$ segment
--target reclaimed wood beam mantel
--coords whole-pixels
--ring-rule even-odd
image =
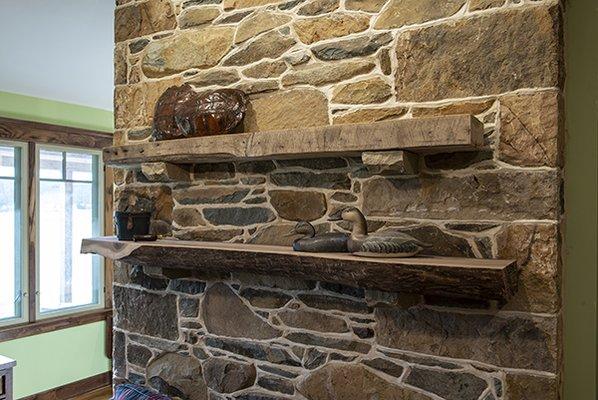
[[[98,254],[104,257],[137,265],[160,266],[164,268],[187,269],[220,272],[243,272],[291,277],[337,283],[385,291],[413,293],[451,297],[503,301],[511,297],[516,291],[518,270],[515,260],[499,260],[441,257],[385,258],[369,258],[337,253],[301,253],[284,246],[188,241],[164,239],[153,242],[132,242],[118,241],[114,236],[83,239],[81,252]]]
[[[134,144],[106,148],[103,153],[105,165],[125,167],[154,162],[167,162],[175,164],[185,164],[220,161],[243,161],[265,159],[279,159],[358,155],[365,151],[407,150],[415,153],[476,150],[483,146],[483,124],[472,115],[453,115],[448,116],[408,119],[399,119],[363,124],[352,124],[334,125],[311,128],[211,136]]]

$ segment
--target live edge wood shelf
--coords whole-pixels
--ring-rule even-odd
[[[213,136],[133,144],[106,148],[103,152],[105,165],[125,167],[135,166],[143,163],[164,162],[175,164],[186,164],[222,161],[243,161],[265,159],[280,159],[359,155],[366,151],[404,150],[416,153],[477,150],[483,145],[483,124],[472,115],[454,115],[437,117],[393,120],[363,124],[347,124],[278,131],[271,131]]]
[[[164,268],[187,269],[220,272],[241,272],[330,282],[379,290],[472,299],[505,301],[513,295],[517,288],[518,270],[514,260],[498,260],[440,257],[386,258],[368,258],[336,253],[308,253],[296,252],[287,247],[249,244],[184,241],[173,239],[165,239],[152,242],[130,242],[118,241],[114,236],[83,239],[81,252],[98,254],[104,257],[137,265],[159,266]]]

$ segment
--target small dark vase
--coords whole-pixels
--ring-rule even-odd
[[[115,211],[114,220],[116,228],[116,232],[118,240],[128,241],[132,241],[136,235],[148,235],[150,230],[150,223],[151,213],[138,213]]]

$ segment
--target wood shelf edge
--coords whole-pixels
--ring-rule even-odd
[[[104,164],[114,167],[136,167],[143,163],[164,162],[175,164],[188,164],[212,161],[220,162],[341,156],[355,156],[367,151],[407,150],[414,153],[424,153],[448,151],[475,151],[483,146],[483,124],[474,116],[467,114],[445,116],[388,120],[369,123],[331,125],[298,129],[244,133],[179,139],[156,142],[147,142],[108,147],[103,150]],[[209,149],[220,149],[216,153]]]
[[[494,300],[506,300],[514,294],[517,288],[518,270],[516,260],[502,260],[444,257],[382,258],[359,257],[343,253],[305,253],[293,251],[290,247],[231,243],[185,241],[165,239],[154,242],[120,242],[115,237],[86,238],[82,243],[82,252],[99,254],[109,258],[139,265],[151,265],[177,269],[211,270],[219,272],[246,272],[258,274],[267,274],[339,283],[378,290],[440,295],[438,296]]]

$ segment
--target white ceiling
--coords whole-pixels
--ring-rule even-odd
[[[0,91],[16,93],[108,110],[112,110],[113,76],[113,22],[114,0],[0,0]]]

